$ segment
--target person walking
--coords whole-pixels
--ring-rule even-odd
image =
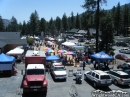
[[[85,70],[85,64],[86,64],[85,60],[83,60],[83,70]]]

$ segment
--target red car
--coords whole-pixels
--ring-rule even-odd
[[[130,61],[130,57],[129,59],[126,55],[122,54],[118,54],[114,57],[117,59],[123,60],[126,61]]]

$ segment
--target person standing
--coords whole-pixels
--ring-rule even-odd
[[[85,60],[83,60],[83,70],[85,70],[85,64],[86,64]]]

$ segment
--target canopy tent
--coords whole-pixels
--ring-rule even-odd
[[[69,55],[72,55],[76,53],[69,51],[63,54]]]
[[[94,54],[91,55],[91,57],[97,60],[103,60],[101,61],[110,60],[114,60],[114,57],[109,55],[102,51],[101,52]]]
[[[10,63],[14,62],[15,58],[13,56],[9,56],[3,53],[1,54],[0,55],[0,63],[9,63],[10,61]]]
[[[59,50],[58,53],[66,53],[68,51],[66,50]]]
[[[62,44],[62,45],[69,46],[75,46],[75,43],[69,42],[65,42],[63,43]]]
[[[46,61],[51,61],[56,60],[60,60],[59,56],[54,55],[52,56],[46,56]]]
[[[77,50],[84,50],[86,48],[83,46],[73,46],[73,48],[75,48]]]
[[[12,55],[19,54],[23,54],[24,50],[25,49],[18,48],[14,48],[16,49],[11,50],[5,54]]]
[[[10,63],[3,63],[1,64],[0,65],[0,70],[12,70],[12,65],[14,64]]]

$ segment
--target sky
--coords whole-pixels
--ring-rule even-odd
[[[3,19],[9,19],[9,21],[12,17],[13,15],[17,20],[19,24],[19,22],[23,23],[24,19],[26,22],[30,20],[29,19],[31,14],[32,13],[36,10],[38,13],[39,19],[43,18],[48,21],[52,18],[51,17],[54,19],[56,19],[57,16],[61,18],[62,18],[63,14],[65,13],[67,17],[71,16],[71,12],[75,13],[74,14],[74,15],[83,13],[85,10],[85,9],[81,7],[85,2],[85,0],[0,0],[0,15],[1,15]],[[117,6],[118,2],[120,2],[120,5],[123,5],[127,3],[130,3],[130,0],[107,0],[107,4],[103,4],[102,3],[101,8],[107,9],[111,9],[113,6]]]

